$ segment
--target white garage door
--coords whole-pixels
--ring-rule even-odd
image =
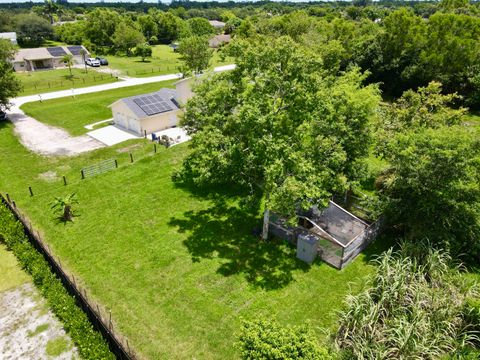
[[[126,120],[123,114],[119,113],[116,113],[115,120],[115,124],[120,127],[125,128],[127,128]]]
[[[128,118],[128,128],[129,130],[138,134],[140,134],[140,125],[139,121],[136,120],[131,118]]]

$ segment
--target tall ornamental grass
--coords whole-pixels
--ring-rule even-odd
[[[445,252],[433,249],[427,245],[403,246],[397,253],[390,250],[376,260],[378,268],[376,273],[371,280],[371,286],[359,295],[347,297],[345,310],[340,315],[340,326],[336,336],[336,343],[347,359],[435,359],[446,356],[452,356],[473,346],[478,340],[475,326],[470,319],[475,318],[467,315],[470,301],[478,296],[478,291],[460,277],[460,267],[451,268],[451,259]]]

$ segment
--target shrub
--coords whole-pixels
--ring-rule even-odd
[[[115,358],[109,349],[101,334],[94,330],[86,315],[77,305],[74,297],[69,294],[58,277],[52,271],[48,263],[44,258],[33,246],[29,241],[24,231],[23,226],[6,207],[4,204],[0,204],[0,240],[4,241],[8,249],[14,253],[22,267],[32,276],[34,283],[43,295],[52,311],[59,319],[77,347],[81,356],[86,359],[113,359]]]
[[[321,348],[311,330],[307,327],[281,327],[276,322],[264,320],[250,321],[252,322],[245,321],[242,326],[239,344],[241,355],[243,359],[253,359],[258,360],[262,359],[269,360],[292,359],[328,360],[332,358],[326,350]]]

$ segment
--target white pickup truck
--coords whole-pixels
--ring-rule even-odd
[[[88,65],[94,67],[100,67],[100,61],[94,58],[87,58],[85,62],[87,66]]]

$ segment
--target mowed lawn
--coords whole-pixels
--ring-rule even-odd
[[[119,81],[110,74],[100,73],[89,68],[85,74],[85,69],[72,68],[72,73],[73,77],[71,79],[69,69],[63,69],[47,70],[43,70],[31,72],[21,72],[15,73],[15,76],[21,80],[23,87],[23,91],[18,96],[23,96],[76,88],[99,85],[112,82]]]
[[[6,250],[6,246],[0,242],[0,292],[12,289],[24,284],[30,281],[30,279],[26,273],[22,271],[15,257],[12,252]]]
[[[180,55],[174,51],[169,45],[156,45],[152,47],[152,56],[146,59],[146,61],[142,61],[140,57],[130,56],[132,57],[123,56],[107,55],[103,56],[108,59],[110,69],[119,70],[122,75],[126,75],[132,77],[145,77],[179,72],[179,68],[181,64]],[[221,61],[220,50],[214,50],[213,56],[211,62],[211,67],[233,63],[228,59]]]
[[[348,293],[358,290],[364,278],[373,268],[367,261],[371,254],[362,254],[344,270],[338,271],[319,261],[310,267],[296,259],[295,249],[280,242],[262,242],[252,236],[252,229],[261,225],[261,209],[246,210],[237,206],[242,195],[232,189],[219,189],[201,192],[176,186],[171,180],[172,172],[178,168],[188,151],[186,144],[160,150],[158,154],[129,164],[128,152],[133,152],[135,159],[152,152],[152,144],[144,140],[137,140],[71,158],[44,158],[29,152],[17,141],[11,124],[1,123],[0,128],[0,168],[4,169],[0,178],[0,191],[8,192],[30,219],[62,262],[88,290],[90,296],[111,311],[115,326],[129,339],[129,343],[142,357],[150,359],[227,359],[239,357],[235,346],[242,319],[273,318],[283,324],[298,325],[310,323],[322,340],[326,337],[323,330],[335,326],[336,313]],[[73,223],[59,223],[49,208],[53,198],[75,192],[79,198],[78,215]],[[118,158],[120,166],[118,170],[83,180],[79,179],[79,168],[106,158]],[[61,175],[67,175],[69,186],[62,186]],[[32,186],[35,196],[29,197],[28,186]]]
[[[106,91],[81,95],[74,97],[67,97],[49,100],[41,102],[39,101],[24,104],[21,108],[25,113],[44,123],[63,128],[73,135],[80,135],[89,131],[84,126],[95,122],[112,118],[112,114],[111,110],[108,106],[114,102],[122,98],[156,91],[162,88],[168,87],[172,87],[176,80],[161,82],[127,87]]]

